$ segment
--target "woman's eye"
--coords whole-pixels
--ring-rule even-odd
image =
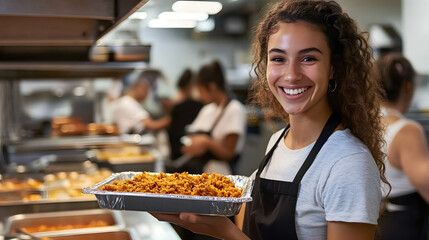
[[[284,59],[279,57],[275,57],[271,59],[271,61],[278,62],[283,62],[284,60]]]
[[[304,57],[302,61],[305,62],[309,62],[317,60],[316,59],[312,57]]]

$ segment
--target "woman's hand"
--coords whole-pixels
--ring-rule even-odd
[[[171,214],[161,213],[150,213],[160,221],[166,221],[187,229],[193,232],[201,234],[208,235],[219,238],[224,239],[249,239],[233,222],[226,217],[216,216],[208,216],[198,215],[190,213]]]
[[[204,154],[208,151],[208,149],[211,139],[208,135],[204,134],[198,134],[194,135],[188,136],[191,141],[191,144],[187,146],[183,146],[181,149],[182,153],[188,157],[191,158],[203,155]]]

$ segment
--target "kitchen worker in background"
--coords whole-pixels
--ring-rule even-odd
[[[266,155],[252,177],[255,181],[252,193],[253,201],[246,204],[244,217],[243,232],[226,217],[197,215],[192,213],[168,214],[152,213],[158,219],[171,222],[194,231],[224,239],[322,239],[337,240],[374,239],[382,195],[380,185],[381,179],[385,183],[382,146],[383,142],[383,131],[381,124],[379,85],[370,75],[372,52],[363,34],[359,32],[355,21],[348,16],[335,1],[285,0],[275,5],[258,26],[255,39],[253,64],[257,79],[252,86],[252,103],[260,105],[267,120],[282,119],[287,126],[274,134],[268,144]]]
[[[193,91],[194,87],[192,70],[186,68],[181,75],[177,83],[177,87],[179,91],[178,96],[173,100],[172,107],[170,113],[167,117],[170,118],[167,129],[171,151],[171,159],[175,160],[182,156],[181,149],[181,145],[180,138],[184,136],[186,127],[195,119],[203,105],[201,102],[193,97]]]
[[[112,109],[116,100],[121,97],[123,88],[123,84],[121,79],[114,79],[111,85],[105,95],[102,102],[102,107],[101,111],[102,117],[102,122],[104,122],[108,124],[112,124],[113,122],[113,113]]]
[[[158,130],[160,123],[152,119],[148,111],[143,108],[141,104],[147,97],[151,88],[155,83],[157,77],[161,76],[160,72],[153,70],[148,71],[143,71],[134,83],[132,83],[126,90],[124,95],[115,101],[113,108],[113,120],[118,126],[120,133],[141,133],[145,130]],[[154,72],[158,72],[158,75],[154,75]]]
[[[227,90],[227,87],[222,67],[217,60],[212,63],[202,66],[198,73],[196,80],[196,85],[198,89],[200,99],[205,105],[200,111],[196,118],[188,128],[188,144],[184,145],[181,150],[184,155],[192,159],[181,170],[189,171],[190,173],[213,172],[227,175],[236,171],[235,167],[245,142],[246,126],[246,111],[244,105],[232,97]]]
[[[151,124],[152,130],[167,129],[171,155],[170,157],[173,161],[182,156],[181,150],[182,144],[180,139],[185,135],[185,130],[190,123],[194,120],[203,106],[202,102],[196,99],[193,95],[195,85],[193,79],[193,75],[191,69],[185,69],[178,80],[177,85],[179,92],[176,98],[172,99],[164,99],[164,107],[167,111],[167,114],[163,117],[156,120],[152,120]],[[176,169],[167,169],[174,172]]]
[[[385,98],[382,105],[383,123],[386,127],[385,137],[386,143],[385,152],[388,156],[385,160],[386,168],[386,177],[391,185],[391,190],[386,207],[386,212],[380,217],[380,239],[387,240],[406,239],[425,240],[429,238],[428,232],[429,174],[429,154],[424,130],[420,124],[415,121],[408,119],[403,115],[408,111],[413,96],[415,72],[410,62],[399,53],[390,53],[380,57],[376,62],[375,74],[381,82],[385,92]]]

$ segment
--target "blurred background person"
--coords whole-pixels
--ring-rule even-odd
[[[130,85],[126,90],[124,95],[115,101],[113,108],[113,122],[117,124],[121,134],[137,133],[141,133],[146,130],[158,130],[162,127],[159,121],[152,119],[150,114],[147,110],[143,108],[142,103],[148,97],[150,89],[156,84],[156,79],[162,74],[156,70],[151,70],[149,71],[145,71],[140,74],[136,81],[130,84]]]
[[[179,79],[177,83],[177,87],[179,91],[177,98],[173,100],[168,122],[169,124],[167,131],[169,136],[169,140],[171,151],[171,159],[173,160],[177,159],[182,156],[181,150],[180,149],[182,145],[179,139],[185,135],[185,128],[195,119],[203,105],[200,101],[196,100],[193,96],[193,87],[194,85],[192,79],[193,75],[191,69],[185,69]]]
[[[185,69],[177,82],[177,87],[179,91],[177,97],[174,99],[162,99],[161,103],[168,114],[158,119],[150,121],[150,126],[152,130],[166,129],[168,134],[170,153],[170,159],[175,160],[182,156],[181,150],[182,144],[180,140],[185,134],[186,127],[195,119],[203,105],[203,103],[195,98],[193,93],[194,88],[193,75],[191,69]],[[175,171],[174,166],[173,169],[168,169],[169,172]]]
[[[111,84],[108,90],[103,97],[103,99],[101,103],[102,105],[102,114],[101,119],[102,117],[102,122],[104,122],[108,124],[112,124],[113,122],[113,112],[112,110],[116,100],[121,97],[123,89],[123,84],[121,79],[114,79]]]
[[[216,172],[222,174],[228,174],[235,173],[235,168],[241,152],[244,146],[246,129],[246,111],[244,105],[229,94],[227,88],[222,67],[217,60],[212,63],[202,66],[197,75],[196,83],[201,101],[205,104],[196,118],[188,128],[188,142],[181,148],[182,154],[192,159],[186,163],[183,169],[192,173],[211,172]]]
[[[408,111],[413,96],[415,72],[410,62],[399,53],[390,53],[380,57],[376,62],[376,75],[380,80],[385,92],[382,107],[382,122],[386,127],[385,138],[386,142],[385,151],[387,155],[385,175],[392,188],[386,206],[386,212],[380,217],[380,239],[392,240],[399,239],[428,239],[428,219],[429,185],[429,155],[424,130],[420,124],[415,121],[408,119],[403,115]],[[386,196],[387,189],[382,192]]]

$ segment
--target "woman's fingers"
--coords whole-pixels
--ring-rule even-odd
[[[149,213],[160,221],[164,221],[169,222],[197,233],[219,237],[222,235],[221,229],[225,229],[229,227],[236,227],[229,219],[225,217],[220,217],[199,215],[191,213],[170,214],[162,213]]]
[[[223,221],[225,218],[226,217],[207,216],[194,214],[192,213],[181,213],[180,212],[179,217],[182,221],[194,224],[202,224],[207,225],[219,223],[219,221]]]
[[[179,216],[180,219],[187,222],[192,223],[197,223],[198,221],[198,216],[194,214],[188,213],[180,213]]]
[[[151,212],[149,213],[160,221],[172,222],[176,222],[180,221],[179,214],[175,214],[159,213]]]
[[[172,214],[164,213],[157,213],[151,212],[150,214],[156,218],[160,221],[164,221],[168,222],[173,223],[180,226],[193,225],[205,225],[210,222],[210,217],[204,220],[204,216],[200,216],[195,214],[189,213]]]

